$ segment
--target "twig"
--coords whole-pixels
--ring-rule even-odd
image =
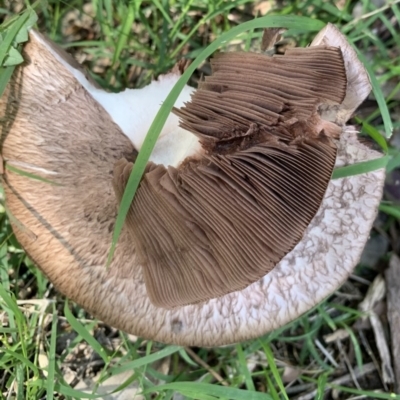
[[[361,328],[358,332],[359,335],[362,343],[367,353],[372,360],[378,372],[378,374],[383,386],[385,387],[386,385],[382,376],[382,375],[379,362],[376,357],[362,329]]]
[[[326,357],[335,368],[338,368],[338,364],[337,363],[333,357],[328,351],[329,350],[325,349],[321,342],[317,339],[316,338],[315,343],[316,345]]]
[[[215,371],[203,360],[192,350],[188,347],[185,347],[185,351],[201,366],[207,370],[216,380],[224,386],[229,386],[229,384],[223,379],[221,375],[220,375]]]
[[[350,279],[362,284],[369,286],[371,283],[370,281],[364,278],[358,276],[354,274],[351,274],[349,277]]]
[[[382,375],[384,384],[390,384],[394,383],[394,375],[391,363],[389,348],[386,340],[383,326],[381,321],[374,310],[375,305],[379,302],[383,300],[386,292],[385,282],[382,276],[378,275],[369,288],[364,300],[360,303],[359,308],[362,311],[368,314],[375,338],[377,348],[380,356],[382,368]]]
[[[336,344],[343,359],[346,365],[353,380],[354,385],[358,388],[357,389],[361,390],[361,388],[359,384],[353,368],[347,355],[343,348],[342,344],[340,340],[338,340],[337,339]]]

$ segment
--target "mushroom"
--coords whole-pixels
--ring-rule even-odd
[[[358,261],[377,212],[385,174],[383,169],[331,181],[333,168],[381,157],[379,153],[360,143],[354,128],[344,124],[371,89],[367,73],[343,35],[330,23],[317,36],[308,48],[288,50],[283,56],[249,53],[220,53],[212,60],[213,74],[201,82],[197,91],[185,86],[159,138],[131,207],[111,264],[105,268],[119,203],[134,161],[158,108],[179,77],[179,67],[142,89],[112,94],[99,89],[69,56],[33,29],[24,51],[25,63],[17,69],[0,102],[2,156],[6,164],[3,183],[15,235],[30,257],[61,292],[98,318],[111,325],[144,338],[183,345],[218,346],[254,338],[283,325],[304,313],[328,296],[344,282]],[[35,175],[40,180],[18,173],[16,169]]]

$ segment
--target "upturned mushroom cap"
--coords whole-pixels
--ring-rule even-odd
[[[147,88],[115,95],[107,94],[94,86],[76,66],[71,66],[64,54],[33,30],[24,51],[25,63],[17,70],[0,102],[3,158],[8,165],[50,180],[53,184],[28,178],[6,168],[3,177],[7,205],[14,218],[13,230],[28,254],[60,291],[106,323],[140,336],[168,343],[204,346],[223,345],[259,336],[296,318],[332,293],[349,275],[358,261],[377,211],[384,179],[384,170],[330,181],[332,168],[380,157],[379,153],[368,148],[359,142],[353,128],[343,125],[370,90],[368,78],[354,51],[335,27],[328,25],[314,40],[315,49],[295,50],[274,62],[262,55],[219,55],[214,62],[214,72],[190,99],[191,88],[186,88],[175,107],[191,100],[177,112],[182,121],[179,129],[177,116],[171,115],[137,193],[110,267],[105,267],[120,197],[129,172],[156,110],[180,75],[173,72]],[[179,274],[187,274],[181,259],[190,249],[183,247],[181,254],[164,239],[171,238],[184,246],[193,245],[197,270],[183,277],[184,285],[179,287]],[[159,266],[178,267],[172,277]],[[337,67],[334,73],[326,67],[327,57]],[[236,84],[232,64],[241,75]],[[238,182],[238,171],[249,178]],[[163,256],[173,251],[172,262]],[[237,161],[237,170],[232,172],[233,158]],[[178,152],[168,145],[178,142]],[[204,194],[203,198],[192,196],[195,191]],[[265,209],[259,209],[264,199],[268,199]],[[313,78],[318,74],[325,77],[323,81]],[[151,94],[151,103],[147,101],[146,91]],[[265,82],[272,78],[270,90]],[[159,232],[169,226],[165,236]],[[245,88],[239,85],[247,77]],[[241,195],[232,198],[232,190]]]

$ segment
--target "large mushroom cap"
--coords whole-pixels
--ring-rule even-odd
[[[60,291],[97,317],[114,326],[137,335],[168,343],[211,346],[228,344],[259,336],[298,317],[334,291],[348,276],[358,261],[377,211],[384,178],[384,170],[329,181],[333,167],[378,158],[380,154],[362,145],[351,127],[345,127],[344,123],[370,90],[368,78],[355,53],[337,29],[329,24],[317,37],[309,49],[297,50],[273,61],[265,55],[219,55],[214,62],[214,72],[190,99],[191,88],[186,88],[175,107],[191,100],[178,113],[182,120],[180,129],[177,116],[171,116],[163,132],[133,204],[110,267],[105,268],[119,201],[129,171],[159,105],[178,78],[178,74],[171,74],[141,91],[126,91],[119,95],[107,94],[94,86],[76,66],[71,66],[64,54],[33,30],[24,51],[25,63],[17,70],[0,101],[3,158],[8,165],[39,176],[47,181],[34,180],[6,168],[3,178],[7,205],[15,220],[14,233],[29,255]],[[187,255],[197,267],[188,272],[183,261]],[[167,146],[178,142],[178,154]],[[241,181],[237,177],[239,172],[249,177]],[[170,239],[183,247],[171,247]],[[272,79],[270,88],[266,87],[265,79]],[[129,114],[130,125],[122,118]]]

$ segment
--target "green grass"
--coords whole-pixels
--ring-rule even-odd
[[[382,384],[376,371],[359,378],[358,389],[350,378],[344,383],[337,383],[338,378],[348,373],[336,343],[324,343],[324,336],[342,328],[349,336],[341,342],[349,354],[352,368],[360,370],[365,366],[370,367],[373,361],[365,346],[365,337],[353,324],[361,318],[356,306],[369,286],[351,280],[336,294],[302,317],[288,325],[259,339],[223,348],[190,350],[175,346],[166,346],[126,335],[91,319],[85,312],[58,295],[22,251],[12,234],[4,207],[0,211],[0,321],[0,396],[22,399],[57,398],[97,398],[74,388],[77,380],[95,374],[99,377],[98,385],[111,377],[130,372],[112,390],[119,391],[136,381],[145,399],[173,399],[177,392],[191,399],[285,399],[315,391],[311,398],[322,399],[334,388],[344,398],[361,395],[371,398],[400,399]],[[400,21],[400,2],[378,9],[369,0],[358,1],[359,15],[355,18],[351,15],[357,2],[345,1],[340,11],[333,3],[318,0],[285,2],[271,9],[267,17],[254,20],[250,12],[253,1],[246,0],[224,1],[175,0],[131,1],[91,0],[84,6],[83,0],[67,1],[50,0],[33,4],[38,17],[37,26],[83,61],[97,83],[110,90],[144,86],[155,76],[166,72],[182,57],[194,60],[167,99],[154,122],[135,166],[122,207],[129,205],[150,152],[179,91],[187,81],[191,82],[191,73],[200,74],[204,59],[218,48],[257,48],[261,33],[257,28],[264,26],[288,26],[287,37],[294,38],[298,45],[306,45],[315,31],[328,21],[337,24],[357,49],[371,74],[375,101],[361,112],[354,122],[363,125],[363,132],[377,141],[386,155],[375,165],[368,163],[335,172],[336,177],[359,173],[387,164],[388,172],[400,167],[400,150],[386,141],[395,129],[400,129],[400,122],[392,119],[398,106],[400,56],[393,51],[400,43],[399,29],[392,26]],[[25,13],[11,24],[3,24],[0,30],[0,95],[13,71],[27,28],[35,23],[34,13]],[[383,202],[380,208],[386,221],[383,230],[387,235],[400,218],[399,205]],[[382,89],[392,79],[397,83],[389,94],[384,97]],[[0,5],[0,18],[13,16],[13,11]],[[67,19],[73,17],[80,30],[68,29]],[[372,271],[361,268],[359,274],[364,279],[371,279]],[[290,372],[297,374],[295,382],[289,385],[286,375]],[[117,226],[121,227],[125,215],[121,212]],[[76,381],[68,379],[67,371],[71,371]],[[359,293],[359,299],[350,298],[353,293]],[[95,367],[85,365],[89,358]],[[44,299],[35,304],[31,298]],[[376,34],[377,26],[384,34]]]

